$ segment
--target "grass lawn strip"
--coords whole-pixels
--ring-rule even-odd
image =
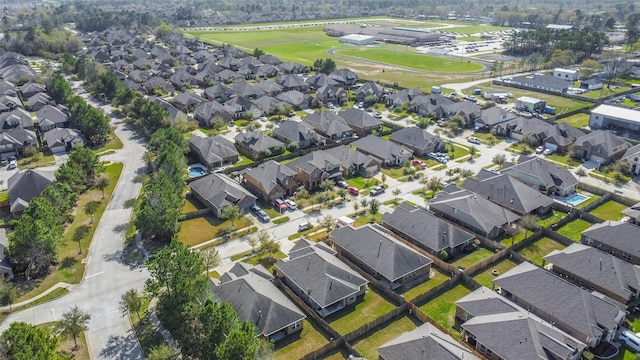
[[[179,233],[178,234],[178,239],[184,244],[188,246],[193,246],[217,237],[219,230],[230,225],[234,230],[238,230],[247,227],[251,225],[250,221],[246,216],[235,220],[235,226],[232,226],[231,221],[227,220],[223,221],[210,214],[204,216],[188,220],[182,221]]]
[[[426,281],[420,284],[401,293],[401,294],[406,300],[411,301],[418,296],[423,294],[427,292],[433,288],[443,283],[451,278],[450,275],[432,266],[429,280]]]
[[[517,266],[518,265],[509,259],[505,259],[500,262],[487,267],[484,271],[473,276],[473,279],[476,280],[479,284],[489,288],[491,288],[493,279],[500,275]],[[493,270],[498,270],[498,275],[493,275]]]
[[[279,360],[300,359],[305,355],[320,348],[329,343],[328,337],[313,321],[308,318],[305,320],[299,337],[292,339],[285,339],[282,341],[275,344],[274,359]]]
[[[82,260],[86,258],[91,240],[120,176],[123,166],[120,162],[105,167],[105,175],[109,180],[109,184],[104,190],[105,199],[102,199],[102,191],[95,189],[89,190],[80,196],[76,207],[73,211],[74,221],[65,229],[64,240],[62,245],[58,252],[58,263],[52,273],[45,278],[33,280],[27,283],[15,282],[20,295],[16,302],[24,301],[38,295],[59,282],[64,282],[72,284],[77,284],[83,279],[85,265]],[[79,247],[78,242],[72,240],[75,229],[81,226],[88,226],[88,234],[80,242],[83,254],[78,254]],[[98,201],[100,204],[94,216],[94,222],[90,224],[90,217],[81,210],[90,201]]]
[[[471,293],[472,291],[463,285],[459,284],[437,297],[429,301],[420,307],[422,311],[440,325],[449,331],[450,333],[458,338],[461,336],[459,332],[452,327],[455,325],[455,311],[456,307],[455,302],[465,296]]]
[[[466,269],[474,264],[483,260],[495,254],[489,249],[482,247],[480,247],[472,252],[456,259],[455,261],[451,263],[452,265],[460,268],[461,267]]]
[[[150,299],[147,297],[143,297],[143,305],[140,313],[141,317],[139,318],[135,312],[130,313],[129,316],[135,334],[145,355],[149,355],[149,352],[155,347],[159,346],[165,342],[162,336],[157,330],[157,328],[150,323],[148,316],[148,310]]]
[[[519,251],[519,253],[537,265],[541,266],[542,262],[542,258],[547,255],[554,250],[561,250],[565,248],[563,245],[548,237],[543,237],[534,243],[523,249]]]
[[[252,257],[245,260],[246,263],[254,265],[258,265],[259,264],[265,267],[270,273],[272,270],[274,265],[277,260],[286,258],[287,255],[280,251],[278,251],[272,254],[272,258],[269,258],[269,255],[265,253],[256,255]]]
[[[376,331],[365,338],[359,340],[355,343],[353,345],[361,354],[365,359],[377,359],[377,349],[389,341],[406,332],[413,330],[418,326],[419,322],[407,316],[404,316],[391,323],[386,324],[385,326],[376,328]]]
[[[75,343],[73,339],[62,335],[60,335],[60,341],[56,350],[61,353],[72,355],[73,360],[90,360],[90,357],[87,345],[85,333],[81,332],[77,338],[77,342],[78,348],[74,350]],[[59,322],[49,322],[36,325],[37,328],[44,329],[49,331],[53,333],[58,333]]]
[[[590,214],[595,216],[604,220],[618,220],[622,217],[621,213],[627,206],[612,200],[610,200],[599,206],[590,212]]]
[[[354,304],[352,304],[337,312],[328,316],[325,319],[330,325],[334,329],[340,334],[345,335],[376,319],[392,310],[396,307],[386,300],[374,289],[370,287],[366,294]]]
[[[576,242],[579,242],[581,238],[581,233],[592,225],[592,224],[588,222],[581,219],[576,219],[556,230],[557,233],[570,239]]]

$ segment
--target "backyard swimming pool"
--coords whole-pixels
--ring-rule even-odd
[[[192,178],[200,177],[206,174],[207,172],[207,170],[203,167],[198,165],[194,165],[189,167],[189,177]]]
[[[589,197],[581,194],[576,194],[571,197],[567,199],[561,199],[560,201],[564,202],[574,207],[589,199]]]

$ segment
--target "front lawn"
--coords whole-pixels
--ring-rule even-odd
[[[366,214],[364,213],[359,217],[355,218],[355,221],[353,225],[354,227],[358,227],[363,226],[370,223],[381,223],[381,218],[383,214],[382,213],[378,213],[373,216],[373,217],[369,214],[367,209]],[[359,211],[362,213],[362,210]]]
[[[418,296],[423,294],[450,279],[450,275],[432,266],[429,280],[426,281],[416,286],[405,291],[400,293],[407,301],[411,301]]]
[[[576,167],[581,165],[581,162],[578,161],[571,157],[569,153],[568,152],[564,154],[558,153],[553,153],[549,155],[546,156],[546,159],[564,164],[569,166]]]
[[[455,302],[472,292],[470,289],[461,284],[456,285],[456,286],[424,304],[420,308],[424,313],[430,317],[437,323],[449,331],[453,335],[460,339],[460,333],[452,327],[455,325],[455,315],[456,307]]]
[[[470,253],[457,258],[451,264],[456,267],[465,269],[493,255],[494,252],[486,248],[482,247],[478,247],[477,249]]]
[[[394,309],[395,305],[385,299],[374,289],[370,287],[366,294],[355,303],[350,305],[343,309],[325,318],[332,328],[342,335],[348,334]]]
[[[245,260],[245,262],[249,264],[256,265],[260,264],[264,267],[271,273],[274,265],[278,260],[283,259],[288,256],[282,252],[278,250],[277,252],[273,253],[271,257],[265,253],[259,254]]]
[[[504,259],[498,263],[492,265],[488,267],[482,272],[476,274],[473,277],[479,284],[491,289],[492,287],[492,281],[498,276],[517,266],[517,264],[512,261],[508,259]],[[494,270],[497,270],[497,275],[492,274]]]
[[[383,326],[375,328],[375,332],[371,333],[365,338],[357,340],[353,345],[361,354],[366,359],[377,359],[377,349],[389,341],[404,333],[415,329],[420,323],[417,319],[408,316],[404,316],[396,320]]]
[[[273,356],[275,360],[301,359],[305,355],[320,348],[329,343],[328,337],[321,328],[316,325],[314,321],[307,317],[304,321],[302,330],[296,335],[290,336],[275,344]]]
[[[348,185],[353,186],[359,189],[364,189],[372,186],[376,186],[378,184],[378,180],[374,178],[368,177],[356,176],[358,177],[354,177],[346,178],[345,181],[346,181]]]
[[[223,221],[210,214],[205,215],[205,216],[183,221],[180,224],[180,230],[178,234],[179,241],[188,246],[193,246],[217,237],[220,230],[228,226],[233,228],[235,231],[251,225],[251,221],[245,216],[235,220],[235,225],[234,227],[229,220]]]
[[[402,167],[394,167],[392,168],[383,168],[381,169],[382,173],[395,179],[408,175],[405,172],[406,168]]]
[[[89,360],[90,358],[86,340],[85,332],[83,331],[77,336],[77,342],[78,348],[74,350],[75,342],[71,337],[60,336],[60,341],[56,349],[57,352],[71,355],[73,360]],[[61,323],[57,322],[49,322],[36,325],[37,328],[46,330],[51,333],[56,334],[60,331],[59,327]]]
[[[566,247],[551,238],[546,237],[542,237],[542,238],[530,245],[520,250],[519,253],[537,265],[541,266],[542,262],[542,258],[547,255],[554,250],[561,250]]]
[[[588,222],[581,219],[575,219],[555,231],[561,235],[571,239],[576,242],[580,242],[581,237],[581,233],[592,225],[592,224]]]
[[[599,206],[590,212],[590,214],[595,216],[604,220],[619,220],[622,216],[621,212],[628,207],[613,200],[610,200]]]

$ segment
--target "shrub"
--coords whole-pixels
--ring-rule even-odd
[[[440,257],[441,259],[446,261],[449,257],[449,255],[447,251],[446,250],[442,250],[440,253]]]

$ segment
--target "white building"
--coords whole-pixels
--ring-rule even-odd
[[[579,77],[579,72],[578,70],[568,69],[556,68],[555,70],[554,68],[553,76],[564,80],[571,81],[577,81]]]
[[[379,38],[375,36],[364,35],[360,34],[349,34],[339,38],[339,43],[344,43],[356,45],[373,45]]]
[[[614,127],[638,131],[640,128],[640,111],[604,104],[597,107],[591,111],[589,126],[593,129]]]
[[[543,113],[546,106],[546,101],[540,99],[524,96],[516,99],[516,109],[520,110],[524,110],[529,112],[533,112],[537,111]]]

